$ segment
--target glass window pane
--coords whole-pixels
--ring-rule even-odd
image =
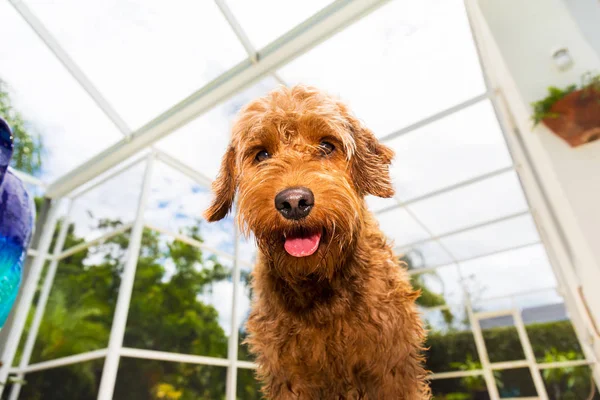
[[[475,229],[466,231],[453,235],[442,238],[441,241],[448,250],[459,260],[471,258],[524,245],[535,243],[540,241],[538,233],[532,217],[528,214]]]
[[[527,203],[524,197],[519,181],[515,172],[510,172],[451,191],[413,204],[409,206],[419,220],[423,222],[434,234],[442,234],[523,211],[527,210]]]
[[[510,315],[482,319],[479,321],[490,362],[494,363],[499,362],[524,360],[525,356],[521,342],[518,333],[514,324],[514,318]]]
[[[203,301],[212,304],[219,313],[219,322],[228,337],[232,331],[231,319],[232,315],[232,307],[233,283],[230,276],[228,279],[219,281],[211,285],[210,290],[206,292],[202,297]],[[251,295],[252,295],[248,282],[248,271],[241,270],[241,283],[238,287],[237,313],[236,318],[238,333],[238,339],[242,338],[239,332],[245,329],[244,324],[247,318],[250,308]],[[227,265],[233,265],[232,261]]]
[[[539,363],[543,363],[578,360],[586,359],[585,357],[569,317],[564,301],[555,289],[517,297],[517,301],[527,305],[521,307],[521,314],[536,358]]]
[[[500,396],[500,398],[521,398],[532,397],[537,398],[538,395],[533,382],[529,368],[519,368],[517,369],[513,369],[498,371],[495,372],[496,382]]]
[[[476,376],[460,378],[446,379],[434,379],[431,383],[431,389],[435,400],[480,400],[489,399],[489,397],[485,383],[485,380],[482,375],[476,375]]]
[[[106,225],[120,223],[125,224],[133,222],[136,216],[146,163],[143,161],[134,166],[91,189],[86,193],[82,194],[74,200],[71,215],[71,220],[74,224],[76,234],[88,240],[96,238],[106,231]]]
[[[120,274],[124,265],[129,239],[129,232],[118,235],[97,246],[91,247],[65,258],[59,262],[54,282],[43,317],[31,359],[31,364],[107,348],[120,282]],[[83,241],[75,229],[69,232],[65,241],[65,247],[71,247]]]
[[[242,270],[250,271],[254,264],[256,259],[257,250],[254,236],[252,234],[247,238],[242,236],[240,240],[239,249],[240,260],[242,261],[241,266]]]
[[[266,78],[257,84],[237,94],[233,98],[218,106],[158,142],[157,147],[212,179],[216,178],[222,157],[226,151],[231,135],[232,122],[241,108],[250,101],[266,94],[278,85],[273,78]]]
[[[473,334],[463,306],[443,310],[425,311],[423,315],[428,329],[428,335],[426,343],[426,368],[434,373],[456,371],[467,371],[480,370],[481,367]]]
[[[220,258],[200,249],[146,229],[137,267],[133,293],[129,310],[124,345],[128,347],[225,358],[227,354],[227,337],[230,332],[232,288],[230,280],[231,262]],[[185,233],[197,239],[201,239],[195,226],[191,226]]]
[[[407,211],[402,208],[397,208],[392,210],[381,213],[377,215],[381,230],[386,234],[389,239],[394,241],[394,245],[399,247],[429,238],[429,235]]]
[[[550,400],[576,400],[581,399],[596,400],[600,400],[600,394],[596,388],[594,382],[591,378],[591,369],[587,366],[582,366],[578,367],[573,367],[549,369],[542,370],[542,377],[544,381],[547,393]]]
[[[176,4],[159,0],[103,1],[70,0],[55,2],[31,0],[28,4],[64,48],[132,128],[137,128],[189,95],[196,90],[246,57],[246,53],[213,1],[178,0]]]
[[[237,398],[245,400],[259,400],[263,399],[260,389],[261,387],[255,376],[255,371],[251,369],[238,368],[237,377]]]
[[[511,159],[490,101],[484,101],[385,143],[396,152],[395,161],[391,170],[398,197],[405,201],[511,165]]]
[[[328,5],[332,0],[277,1],[263,0],[246,1],[244,0],[227,0],[226,3],[230,6],[231,10],[245,32],[256,49],[260,49],[276,39]]]
[[[110,145],[120,140],[122,136],[118,130],[96,105],[89,96],[69,74],[55,57],[8,2],[0,2],[0,13],[2,20],[0,27],[0,37],[4,38],[0,47],[0,79],[6,83],[14,109],[20,112],[25,121],[28,132],[33,135],[40,135],[43,145],[41,177],[46,181],[50,181],[64,174]],[[95,47],[89,45],[91,52]],[[113,63],[118,66],[123,63]]]
[[[119,366],[114,395],[114,400],[161,399],[183,399],[205,400],[224,399],[225,391],[227,369],[223,367],[212,366],[130,358],[121,358]]]
[[[398,0],[387,4],[279,70],[283,78],[290,83],[300,82],[317,86],[342,97],[365,123],[379,136],[383,136],[401,128],[484,92],[485,88],[463,3],[459,0],[440,1],[436,0],[418,1]]]
[[[27,374],[25,378],[26,382],[22,387],[19,398],[24,399],[60,400],[73,399],[96,399],[102,374],[104,359],[99,359],[72,365],[44,370]],[[10,385],[4,393],[10,393]]]
[[[233,219],[231,215],[218,222],[209,223],[202,219],[203,212],[207,209],[212,198],[212,194],[209,189],[199,184],[182,173],[161,162],[156,162],[153,171],[150,195],[148,201],[145,217],[148,224],[174,233],[178,233],[191,226],[198,226],[202,234],[203,241],[206,245],[233,255]]]

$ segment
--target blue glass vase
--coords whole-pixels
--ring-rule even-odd
[[[22,268],[26,252],[31,236],[35,211],[31,200],[22,182],[7,169],[13,152],[13,139],[10,128],[4,120],[0,117],[0,328],[3,326],[14,304],[21,281]]]

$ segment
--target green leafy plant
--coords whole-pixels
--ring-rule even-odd
[[[600,92],[600,74],[596,75],[588,72],[582,76],[581,82],[579,85],[575,84],[570,85],[564,88],[559,88],[552,86],[548,88],[548,95],[544,98],[536,102],[532,103],[533,111],[532,119],[535,126],[547,118],[556,118],[560,115],[550,111],[555,103],[574,91],[589,89]]]
[[[469,391],[471,392],[486,391],[486,383],[483,375],[474,375],[470,376],[465,376],[460,379],[462,385]],[[473,359],[472,354],[468,353],[464,362],[454,362],[450,364],[453,369],[461,371],[474,371],[481,370],[482,366],[480,362]],[[502,388],[503,386],[500,375],[498,371],[493,372],[498,388]]]
[[[563,98],[567,95],[577,90],[577,85],[571,85],[563,89],[559,88],[553,86],[548,88],[548,96],[541,100],[536,102],[532,103],[532,105],[534,112],[532,118],[535,125],[539,124],[543,120],[547,118],[556,118],[560,115],[550,111],[553,105],[559,100]]]
[[[588,369],[579,367],[563,367],[561,368],[552,368],[544,369],[542,373],[544,379],[547,383],[552,395],[557,399],[578,399],[584,394],[581,389],[590,384],[590,374]],[[544,363],[563,362],[577,360],[581,358],[579,354],[575,351],[560,351],[553,347],[545,352],[544,357]],[[587,398],[593,398],[593,393]]]

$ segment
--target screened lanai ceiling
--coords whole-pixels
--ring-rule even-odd
[[[556,301],[556,285],[488,93],[462,0],[370,1],[362,8],[349,1],[313,1],[175,0],[83,1],[13,0],[0,2],[0,38],[0,78],[6,83],[16,108],[27,118],[30,128],[41,135],[46,149],[37,193],[83,176],[83,181],[62,195],[80,194],[72,204],[76,233],[89,241],[101,235],[93,221],[106,217],[134,221],[144,170],[143,157],[153,150],[157,156],[145,218],[147,224],[170,234],[197,222],[210,199],[209,182],[215,177],[228,139],[231,122],[242,105],[279,85],[312,84],[342,98],[371,129],[397,153],[392,172],[397,192],[395,199],[368,198],[369,205],[399,252],[409,253],[417,268],[437,268],[439,274],[431,285],[445,295],[450,305],[462,303],[460,279],[487,288],[485,297],[494,298],[528,291],[523,301],[530,306]],[[346,6],[360,10],[330,32],[325,31],[326,41],[308,38],[297,45],[295,54],[281,56],[282,62],[241,83],[237,90],[223,89],[207,109],[167,125],[192,103],[199,103],[236,79],[295,41],[277,39],[291,31],[305,38],[324,21]],[[200,222],[205,244],[222,253],[233,254],[233,218],[212,225]],[[251,237],[240,246],[241,267],[249,269],[255,253]],[[228,324],[232,301],[213,298],[224,326]],[[132,150],[132,146],[150,133],[154,138]],[[84,176],[96,166],[101,154],[106,165]],[[535,282],[518,277],[537,276]],[[248,304],[237,310],[243,316]]]

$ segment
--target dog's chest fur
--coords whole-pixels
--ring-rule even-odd
[[[350,260],[356,265],[348,265],[346,270],[331,281],[313,280],[308,279],[300,283],[288,283],[273,276],[266,265],[259,265],[255,273],[257,296],[248,324],[251,335],[248,341],[259,365],[259,375],[279,377],[291,391],[297,381],[310,382],[342,395],[350,393],[368,393],[364,382],[374,383],[387,374],[394,374],[407,358],[415,357],[415,342],[420,341],[419,328],[411,326],[416,319],[411,310],[415,296],[404,273],[384,245],[380,250],[372,251],[368,259]],[[413,332],[415,337],[406,337]]]

